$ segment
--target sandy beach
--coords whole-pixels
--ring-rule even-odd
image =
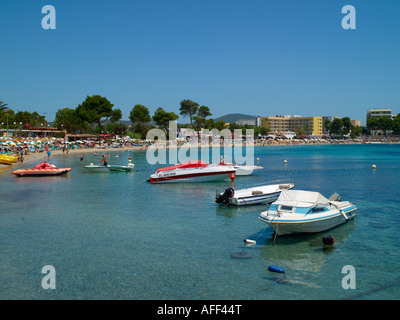
[[[104,154],[112,152],[123,151],[127,151],[140,150],[144,148],[139,146],[135,147],[113,148],[99,149],[101,148],[90,148],[72,149],[68,150],[68,153],[61,150],[51,150],[50,160],[46,152],[32,152],[26,155],[24,155],[24,159],[23,163],[19,162],[14,163],[10,165],[0,164],[0,172],[12,168],[30,168],[37,164],[42,162],[47,161],[51,163],[53,157],[57,157],[64,154],[64,155],[76,157],[77,155],[96,152],[100,154]]]

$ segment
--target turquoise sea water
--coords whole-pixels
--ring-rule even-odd
[[[356,219],[335,229],[320,234],[277,237],[275,244],[273,231],[257,217],[267,206],[221,207],[214,202],[216,189],[223,190],[230,186],[230,182],[151,185],[145,181],[160,165],[148,165],[145,152],[113,151],[110,164],[126,164],[130,153],[133,157],[136,173],[86,173],[82,167],[87,164],[100,162],[100,157],[87,153],[83,162],[73,154],[54,157],[51,161],[59,167],[73,167],[71,174],[62,177],[18,178],[10,174],[11,170],[0,173],[0,299],[172,299],[176,300],[211,299],[265,300],[288,299],[400,299],[400,218],[399,211],[400,145],[322,145],[318,146],[276,146],[255,148],[255,157],[264,168],[252,176],[236,177],[235,188],[243,188],[278,179],[294,179],[297,189],[317,191],[328,197],[335,192],[358,206]],[[56,289],[42,289],[42,280],[45,275],[41,271],[44,265],[53,265],[56,271]],[[356,274],[356,289],[344,289],[342,268],[347,265],[354,266]],[[324,250],[322,238],[327,232],[335,237],[334,249]],[[244,250],[252,255],[250,259],[233,259],[230,254]],[[266,270],[269,264],[285,268],[285,275],[270,272]],[[257,239],[257,245],[246,246],[243,239]],[[373,164],[377,166],[376,170],[370,169]]]

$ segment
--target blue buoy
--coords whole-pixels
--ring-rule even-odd
[[[272,272],[283,273],[285,273],[284,269],[279,267],[270,265],[269,267],[268,265],[268,270]]]

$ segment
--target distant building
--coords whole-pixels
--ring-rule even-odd
[[[297,115],[293,116],[283,115],[285,116],[267,117],[262,119],[263,125],[269,128],[273,132],[281,133],[296,132],[299,128],[308,133],[306,134],[319,135],[323,135],[323,117],[301,117]]]
[[[351,120],[351,124],[354,126],[361,126],[361,121],[359,120]]]
[[[257,116],[255,120],[255,126],[258,127],[262,126],[262,118],[259,116]]]
[[[331,116],[324,116],[322,117],[324,121],[327,120],[331,121],[332,123],[333,121],[333,120],[337,118],[340,119],[343,117]]]
[[[245,125],[250,125],[255,126],[256,124],[256,120],[252,119],[241,119],[236,121],[236,124],[244,126]]]
[[[396,116],[392,114],[392,110],[390,109],[369,109],[371,110],[367,110],[366,120],[368,121],[370,118],[377,117],[377,118],[384,117],[391,117],[393,120],[395,117]]]

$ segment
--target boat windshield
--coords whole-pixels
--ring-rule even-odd
[[[198,160],[199,161],[190,161],[182,164],[178,164],[173,166],[163,168],[159,168],[157,171],[157,173],[165,171],[168,171],[176,169],[184,169],[202,167],[207,167],[208,165],[208,164]]]
[[[318,213],[327,211],[329,210],[325,207],[316,207],[312,209],[311,213]]]

